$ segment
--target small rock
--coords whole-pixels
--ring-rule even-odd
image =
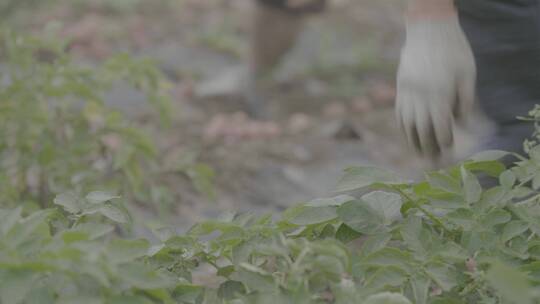
[[[323,110],[323,114],[325,117],[332,118],[338,118],[342,117],[346,114],[347,110],[343,103],[339,102],[332,102],[324,107]]]
[[[473,258],[468,258],[466,262],[466,267],[469,272],[473,273],[477,271],[477,263],[475,259]]]
[[[288,129],[290,133],[295,134],[301,133],[305,131],[311,127],[312,125],[312,121],[311,117],[303,113],[296,113],[291,116],[288,123]]]
[[[339,128],[334,136],[334,138],[341,140],[359,140],[362,138],[361,135],[355,128],[352,124],[348,122],[344,122],[340,128]]]
[[[281,129],[276,123],[272,122],[264,122],[266,123],[262,123],[262,129],[261,131],[262,137],[273,138],[278,136],[281,135]]]
[[[393,105],[395,101],[396,95],[396,91],[395,87],[383,82],[379,82],[374,84],[369,88],[368,93],[369,97],[373,100],[376,105],[385,107]]]
[[[172,94],[175,98],[176,99],[180,101],[189,100],[193,100],[193,99],[195,95],[195,85],[193,80],[191,79],[186,79],[184,80],[183,80],[174,87],[172,91]]]
[[[293,146],[292,153],[293,154],[295,159],[300,162],[307,162],[312,160],[313,158],[313,153],[308,149],[304,146],[300,145],[298,145],[294,147]]]
[[[220,137],[221,132],[225,129],[226,125],[226,119],[225,115],[221,114],[218,114],[211,118],[210,122],[209,122],[204,131],[204,136],[203,134],[204,139],[208,141],[212,141]]]
[[[101,137],[101,140],[104,146],[108,148],[109,150],[113,151],[117,151],[121,148],[122,144],[122,139],[118,134],[114,133],[110,133],[105,135]]]
[[[370,100],[369,99],[365,97],[360,97],[362,98],[358,98],[353,101],[351,106],[351,110],[356,113],[363,114],[370,112],[373,108],[373,107]]]

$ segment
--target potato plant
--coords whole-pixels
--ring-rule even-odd
[[[48,207],[54,195],[68,190],[83,191],[94,188],[118,190],[137,201],[150,201],[148,193],[149,183],[159,171],[158,150],[155,143],[141,126],[129,120],[119,111],[111,109],[103,101],[105,93],[117,82],[126,83],[146,94],[149,102],[160,115],[160,119],[166,124],[169,118],[170,106],[160,74],[149,60],[134,60],[125,54],[114,56],[99,66],[93,67],[73,62],[65,51],[66,43],[56,40],[47,34],[40,38],[19,34],[5,29],[0,31],[0,66],[2,76],[0,80],[0,206],[25,204],[31,206]]]
[[[233,214],[195,225],[184,235],[165,229],[156,231],[156,241],[122,239],[115,233],[113,224],[128,223],[129,217],[118,204],[121,199],[106,192],[96,191],[83,195],[70,191],[55,197],[54,207],[26,214],[21,207],[0,210],[0,304],[34,303],[227,303],[236,304],[263,303],[340,303],[397,304],[540,303],[540,146],[529,146],[527,157],[501,151],[487,151],[446,170],[426,173],[424,181],[412,182],[386,170],[368,167],[348,168],[338,187],[341,192],[354,194],[362,190],[360,195],[342,195],[332,198],[319,199],[289,208],[278,218],[273,215]],[[511,156],[515,163],[509,168],[500,160]]]
[[[164,119],[169,111],[156,70],[147,62],[137,62],[124,55],[113,57],[102,66],[95,68],[74,64],[65,53],[63,44],[21,35],[3,29],[0,33],[0,58],[2,73],[0,83],[0,304],[77,303],[287,304],[318,303],[411,304],[540,304],[540,148],[538,130],[526,145],[526,156],[500,151],[487,151],[446,170],[426,173],[423,181],[410,181],[386,170],[369,167],[349,167],[338,186],[341,196],[315,200],[292,207],[280,215],[232,214],[197,224],[183,235],[164,228],[155,231],[155,240],[126,238],[120,228],[131,220],[122,203],[152,192],[154,174],[160,170],[155,145],[141,129],[104,104],[103,93],[117,81],[125,81],[145,91]],[[528,117],[540,128],[540,107]],[[507,167],[503,159],[511,158],[514,164]]]

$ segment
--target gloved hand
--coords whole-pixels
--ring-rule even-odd
[[[407,36],[405,45],[402,51],[400,65],[398,70],[396,112],[398,123],[406,135],[407,141],[421,153],[431,156],[438,156],[442,150],[453,145],[453,131],[456,120],[464,120],[472,113],[475,100],[476,68],[472,51],[470,45],[461,28],[457,16],[450,16],[442,19],[424,20],[417,20],[410,22],[407,26]]]

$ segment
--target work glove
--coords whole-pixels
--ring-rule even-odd
[[[445,149],[452,146],[454,126],[458,122],[465,122],[469,118],[473,111],[475,99],[476,69],[474,58],[470,45],[461,27],[457,16],[452,16],[447,18],[434,20],[416,20],[407,24],[407,35],[405,44],[402,50],[397,82],[397,90],[396,113],[399,127],[404,131],[407,141],[421,153],[435,158]]]

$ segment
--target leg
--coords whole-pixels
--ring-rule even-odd
[[[540,5],[540,1],[496,0],[457,0],[462,25],[471,43],[477,64],[478,75],[477,88],[480,107],[494,123],[496,128],[493,138],[482,140],[484,149],[500,149],[521,152],[523,141],[532,134],[533,129],[530,124],[518,121],[515,117],[526,115],[540,100],[540,68]]]
[[[249,60],[249,72],[245,90],[245,97],[247,104],[249,113],[253,116],[258,117],[264,116],[265,112],[264,90],[265,84],[274,69],[279,63],[283,56],[291,49],[295,42],[302,27],[306,14],[322,10],[324,7],[325,0],[296,1],[276,0],[257,0],[253,20],[252,33]]]

